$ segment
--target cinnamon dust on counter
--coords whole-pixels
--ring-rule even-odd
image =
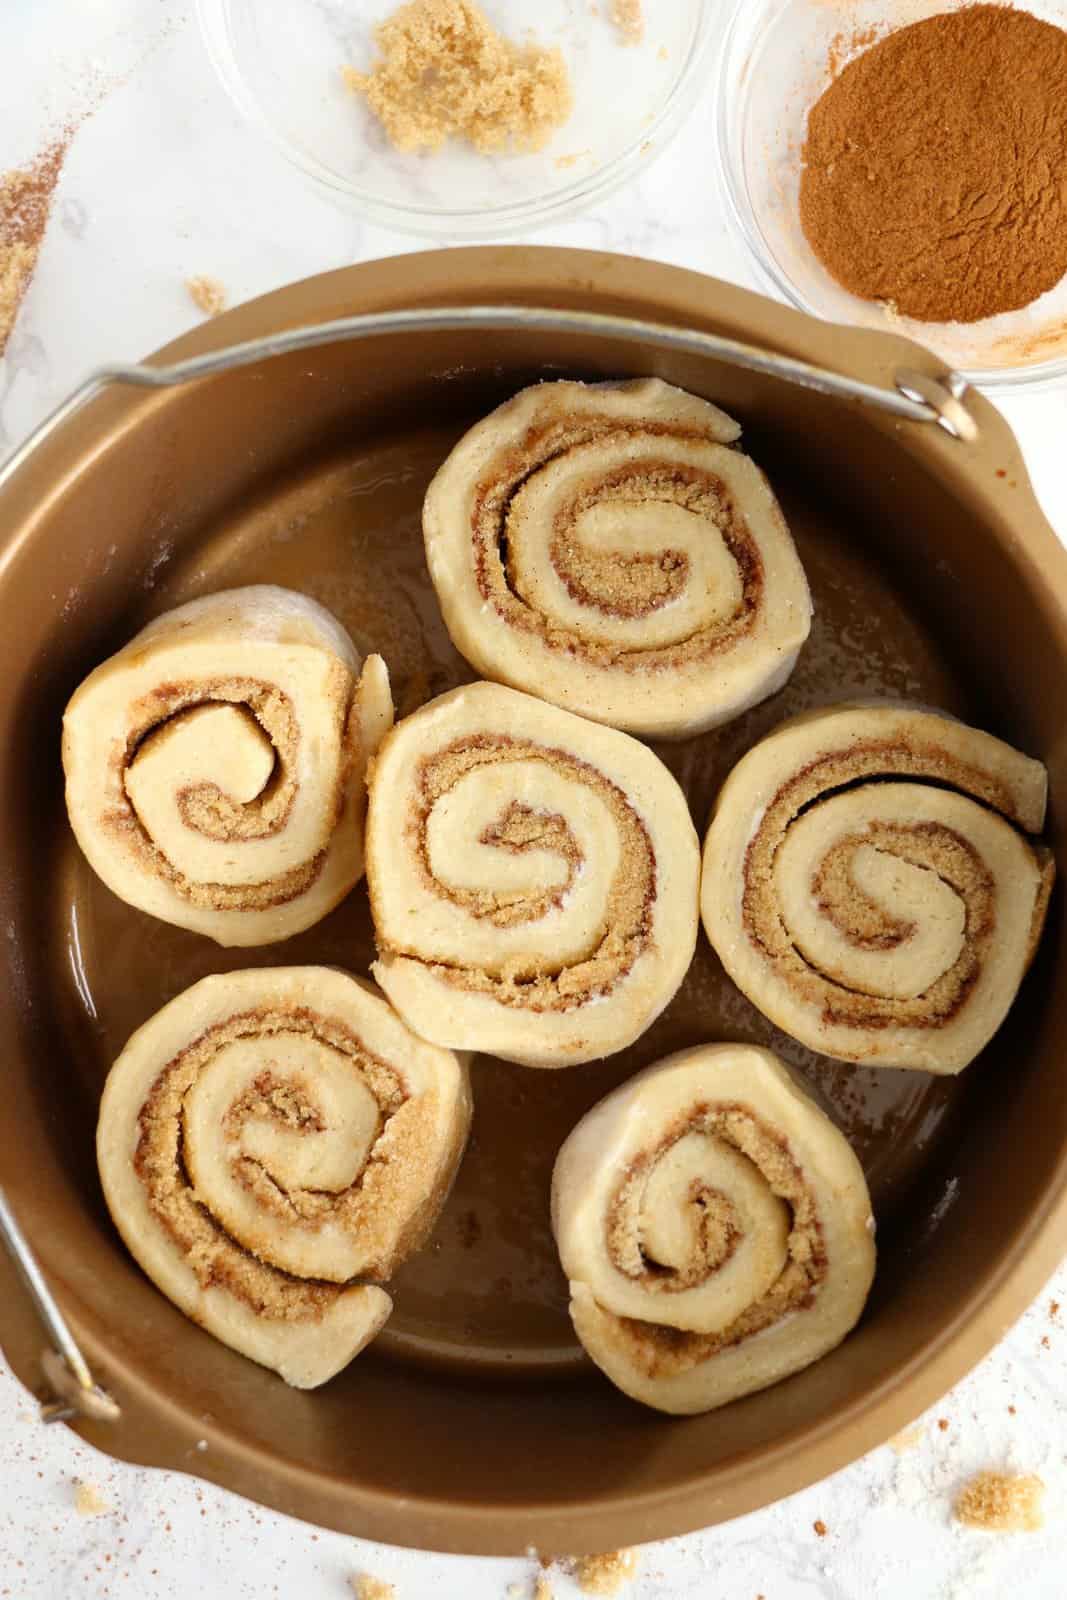
[[[12,169],[0,176],[0,352],[2,356],[33,274],[47,225],[54,195],[69,142],[69,134],[51,141],[29,165]]]
[[[344,80],[353,93],[362,95],[396,150],[438,150],[451,138],[465,139],[483,154],[512,148],[536,152],[569,117],[573,103],[569,76],[561,51],[531,44],[516,45],[499,34],[474,0],[409,0],[373,30],[380,58],[366,75],[349,66],[342,69]]]
[[[963,1489],[955,1501],[954,1512],[956,1520],[967,1526],[988,1531],[1010,1532],[1035,1531],[1043,1525],[1042,1503],[1045,1485],[1038,1475],[1019,1475],[987,1470],[976,1475]]]
[[[892,31],[843,67],[809,113],[800,188],[800,220],[808,242],[827,270],[844,288],[864,299],[892,304],[900,315],[926,321],[969,323],[1027,306],[1067,275],[1067,30],[1007,5],[975,4]]]

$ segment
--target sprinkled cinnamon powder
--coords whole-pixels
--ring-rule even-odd
[[[474,0],[409,0],[375,29],[374,38],[382,57],[366,75],[348,66],[342,69],[347,86],[362,95],[396,149],[404,151],[440,149],[449,138],[466,139],[481,153],[505,150],[509,146],[528,151],[539,150],[571,114],[572,96],[567,68],[559,49],[543,49],[531,43],[519,47],[497,33]]]
[[[209,276],[197,275],[186,280],[186,288],[195,305],[206,315],[211,316],[217,315],[225,309],[227,298],[225,289],[221,283]]]
[[[0,352],[2,356],[34,271],[69,139],[65,136],[50,142],[27,167],[13,169],[0,176]]]
[[[986,1470],[978,1474],[963,1488],[956,1501],[954,1509],[956,1520],[967,1526],[984,1530],[1004,1532],[1033,1531],[1041,1527],[1043,1522],[1042,1503],[1045,1485],[1038,1475],[1018,1475]]]

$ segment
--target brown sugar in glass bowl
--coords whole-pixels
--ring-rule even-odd
[[[853,60],[828,87],[809,113],[800,187],[800,218],[806,238],[823,265],[846,290],[920,321],[970,323],[1027,306],[1067,276],[1067,31],[1020,10],[1000,5],[974,5],[896,30]]]

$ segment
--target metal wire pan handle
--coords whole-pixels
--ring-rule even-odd
[[[63,1421],[78,1416],[100,1421],[117,1421],[120,1415],[120,1407],[105,1390],[95,1383],[88,1366],[47,1284],[37,1260],[11,1208],[4,1190],[0,1187],[0,1235],[30,1296],[52,1346],[42,1353],[42,1367],[54,1397],[42,1403],[41,1416],[45,1422]]]
[[[355,315],[271,334],[167,365],[113,364],[99,368],[33,430],[0,467],[0,489],[46,438],[109,385],[116,384],[152,390],[169,388],[211,377],[265,360],[337,342],[358,341],[396,333],[451,331],[467,329],[524,331],[557,334],[592,334],[713,359],[837,398],[855,400],[910,421],[938,424],[957,440],[970,443],[977,438],[978,427],[964,402],[969,386],[964,376],[947,368],[938,379],[903,367],[894,374],[895,389],[887,389],[716,334],[617,315],[515,305],[491,305],[447,308],[427,308]]]

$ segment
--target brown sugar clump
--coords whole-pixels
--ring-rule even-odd
[[[351,1584],[357,1600],[394,1600],[395,1590],[391,1583],[367,1573],[360,1573],[352,1578]]]
[[[346,66],[343,79],[354,92],[362,95],[397,150],[439,149],[450,138],[464,138],[483,154],[512,146],[525,151],[539,150],[571,114],[572,96],[567,69],[560,50],[515,45],[498,34],[474,0],[409,0],[374,30],[381,58],[366,75]]]
[[[574,1575],[580,1589],[586,1594],[609,1596],[615,1595],[623,1584],[634,1576],[637,1563],[637,1552],[629,1548],[616,1551],[576,1558],[573,1564]]]
[[[643,9],[643,0],[613,0],[611,15],[612,21],[622,34],[623,42],[629,45],[640,43],[644,36],[645,23]]]
[[[0,352],[2,356],[35,267],[67,147],[67,138],[53,141],[28,167],[13,169],[0,176]]]
[[[75,1488],[74,1507],[79,1516],[96,1516],[105,1514],[111,1510],[111,1506],[102,1496],[94,1483],[88,1480],[78,1480]]]
[[[813,1524],[813,1529],[817,1536],[821,1538],[826,1536],[828,1532],[827,1524],[821,1519],[816,1519]]]
[[[967,1526],[984,1530],[1004,1532],[1033,1531],[1041,1527],[1043,1522],[1042,1503],[1045,1485],[1038,1475],[1018,1475],[986,1470],[978,1474],[966,1484],[956,1500],[954,1513],[957,1520]]]
[[[216,280],[207,276],[198,275],[187,279],[185,286],[193,302],[205,315],[212,316],[217,315],[226,308],[227,296],[224,287]]]

